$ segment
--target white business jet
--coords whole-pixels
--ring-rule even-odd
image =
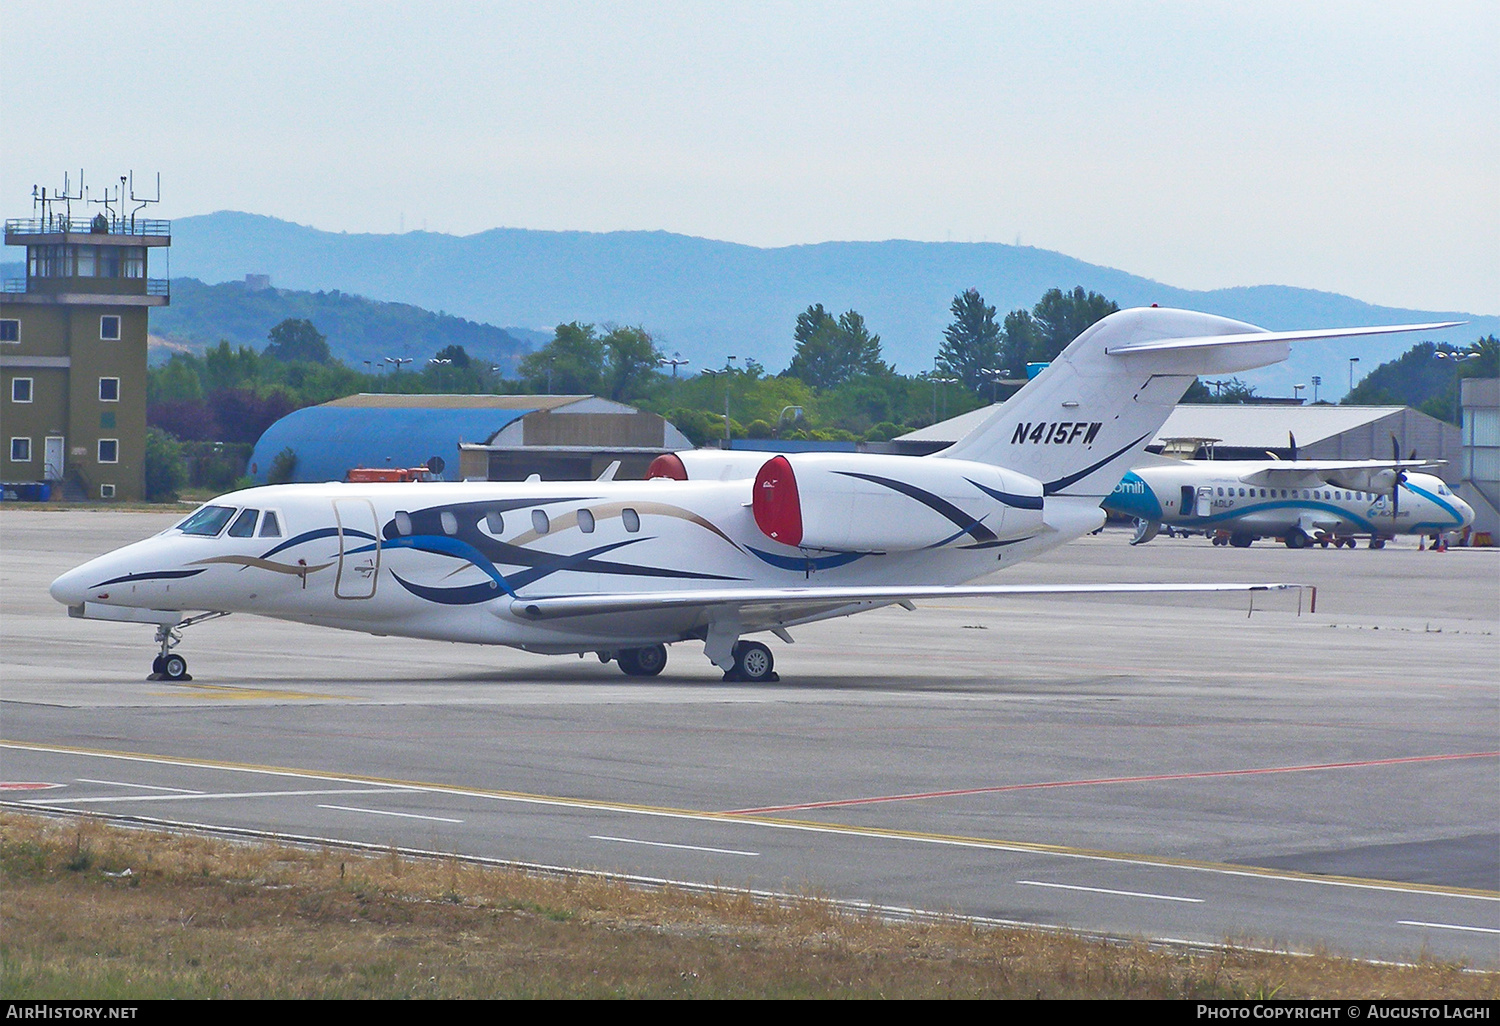
[[[1401,460],[1398,455],[1391,460],[1269,460],[1258,461],[1166,460],[1139,466],[1128,472],[1104,503],[1106,511],[1136,518],[1137,530],[1131,544],[1147,543],[1163,529],[1208,533],[1216,544],[1246,548],[1262,536],[1280,539],[1290,548],[1304,548],[1312,544],[1355,547],[1356,536],[1368,537],[1370,548],[1382,548],[1387,540],[1401,533],[1437,536],[1472,525],[1475,511],[1437,476],[1415,472],[1417,468],[1433,466],[1433,461]]]
[[[699,450],[662,456],[646,481],[285,485],[249,489],[219,497],[163,533],[92,560],[56,579],[50,592],[73,616],[156,624],[159,649],[152,677],[188,680],[186,660],[172,651],[184,627],[230,613],[244,613],[376,634],[502,645],[543,653],[593,653],[637,677],[661,672],[669,643],[699,639],[708,658],[731,678],[775,680],[771,649],[744,636],[767,631],[786,641],[797,624],[928,598],[1096,592],[1246,591],[1298,586],[1265,584],[1018,586],[964,584],[1094,531],[1105,521],[1100,502],[1134,463],[1196,375],[1239,372],[1285,359],[1292,341],[1436,328],[1443,325],[1272,332],[1218,316],[1147,307],[1114,313],[1082,333],[1053,363],[976,429],[947,450],[927,457],[834,453],[758,454]]]

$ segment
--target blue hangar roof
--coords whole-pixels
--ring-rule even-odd
[[[350,467],[421,467],[433,456],[441,456],[446,465],[440,479],[457,480],[459,474],[458,443],[483,443],[512,422],[547,404],[541,401],[531,408],[377,408],[327,405],[304,408],[279,419],[266,430],[257,443],[250,459],[250,476],[259,484],[265,483],[267,471],[278,454],[288,447],[298,456],[292,481],[313,482],[343,480]]]

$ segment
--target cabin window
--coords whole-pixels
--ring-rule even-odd
[[[259,512],[258,510],[247,508],[236,517],[229,529],[228,533],[230,537],[244,538],[253,537]]]
[[[595,518],[591,511],[587,509],[582,509],[578,511],[578,523],[581,531],[587,534],[595,532],[596,523]]]
[[[485,513],[485,525],[489,533],[497,537],[501,536],[504,531],[504,522],[502,514],[498,511],[494,510],[490,510]]]
[[[1224,490],[1221,486],[1217,490],[1218,496],[1224,496]]]
[[[439,520],[444,533],[450,536],[455,536],[458,532],[458,523],[455,514],[450,511],[444,511],[440,513]]]
[[[410,536],[412,533],[412,525],[409,513],[406,511],[397,511],[394,516],[394,521],[398,534],[402,536]]]
[[[278,514],[273,510],[268,510],[264,515],[259,533],[260,537],[281,537]]]
[[[201,508],[178,525],[178,530],[185,534],[211,537],[217,536],[236,511],[233,507],[208,505]]]
[[[635,533],[640,530],[641,523],[639,515],[633,508],[624,508],[621,513],[622,521],[627,532]]]
[[[534,509],[531,513],[533,528],[537,534],[547,534],[550,530],[550,523],[548,515],[544,510],[538,509]]]
[[[1241,497],[1246,497],[1246,491],[1242,486],[1238,491],[1238,495]]]

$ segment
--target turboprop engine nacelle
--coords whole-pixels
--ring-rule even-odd
[[[870,454],[806,453],[776,456],[764,462],[755,478],[751,507],[758,527],[767,537],[787,545],[832,551],[899,551],[933,547],[944,543],[983,544],[1029,536],[1043,528],[1043,486],[1035,479],[985,463]]]

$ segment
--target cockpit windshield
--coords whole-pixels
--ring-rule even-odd
[[[196,511],[180,524],[177,529],[185,534],[212,537],[218,535],[237,510],[233,507],[207,505]]]

